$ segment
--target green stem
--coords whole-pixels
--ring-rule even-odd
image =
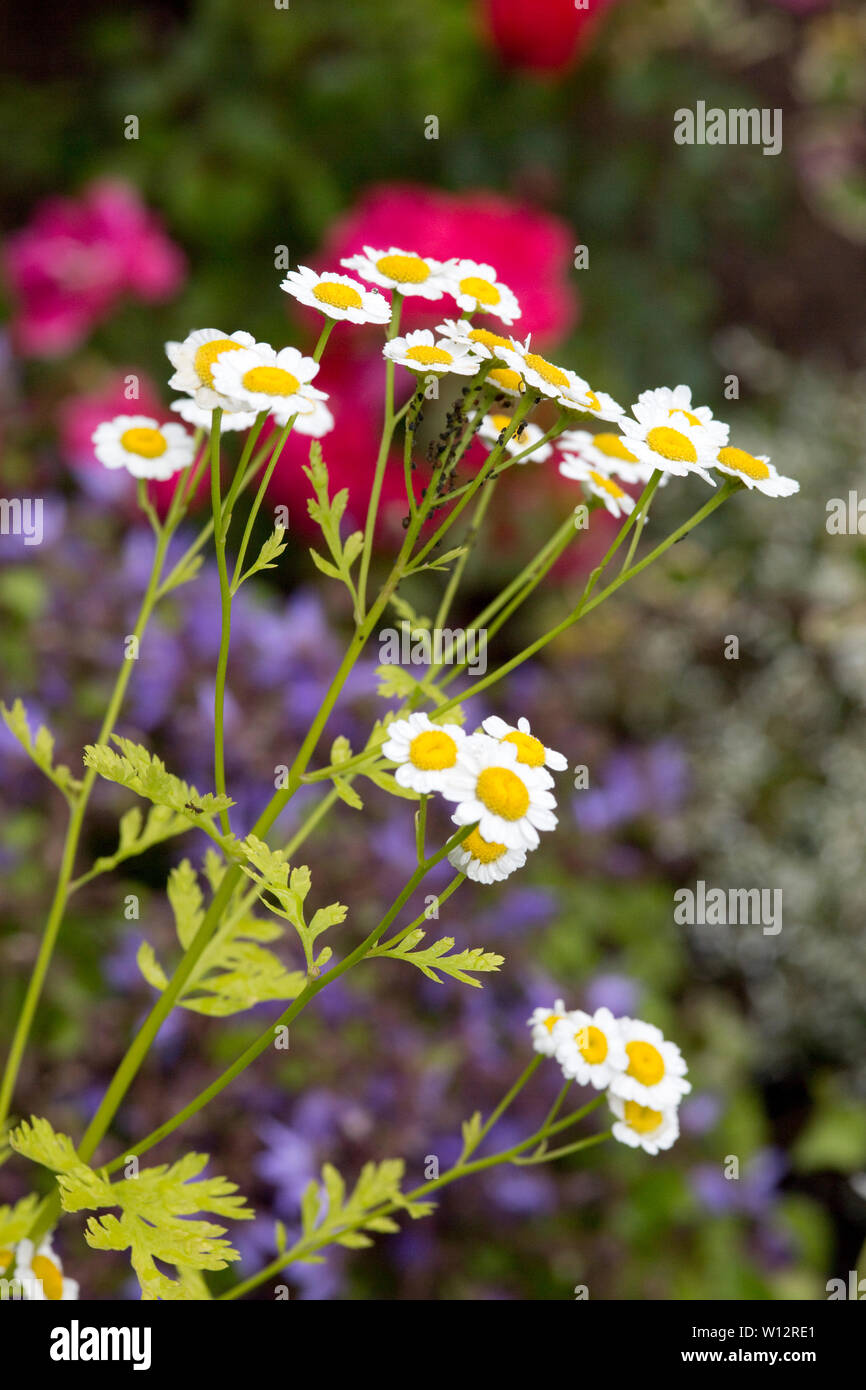
[[[395,365],[392,360],[386,359],[385,411],[382,435],[374,472],[374,478],[368,506],[358,584],[358,617],[361,622],[366,611],[367,583],[374,539],[375,528],[387,462],[395,427],[394,406],[394,389]],[[402,308],[402,296],[395,290],[392,297],[392,317],[388,327],[387,340],[391,340],[398,334]]]
[[[214,693],[214,776],[216,794],[226,796],[224,745],[224,710],[231,631],[231,597],[226,558],[226,538],[227,524],[223,520],[220,471],[220,441],[221,409],[213,409],[210,443],[212,512],[214,525],[214,537],[219,579],[221,617],[221,632]],[[231,834],[228,809],[219,812],[220,825],[225,835]]]

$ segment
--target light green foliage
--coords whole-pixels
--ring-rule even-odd
[[[429,561],[407,569],[406,577],[428,570],[437,571],[447,571],[449,564],[466,552],[467,546],[456,547]]]
[[[278,939],[282,934],[282,928],[274,922],[258,920],[242,910],[228,913],[196,964],[178,999],[179,1004],[190,1010],[211,1016],[228,1016],[269,1000],[288,1000],[296,998],[305,984],[304,972],[287,972],[277,957],[261,943]],[[196,936],[204,916],[204,898],[196,874],[188,860],[184,860],[169,875],[168,892],[180,945],[186,951]],[[138,952],[138,965],[147,981],[161,992],[167,987],[168,980],[149,943],[143,941]]]
[[[40,724],[33,739],[31,735],[27,711],[22,701],[17,698],[10,710],[5,704],[0,704],[0,712],[5,723],[36,765],[70,802],[81,789],[81,782],[73,777],[67,766],[53,763],[54,737],[46,727]]]
[[[333,903],[317,910],[308,924],[305,914],[305,902],[311,886],[311,875],[307,865],[291,869],[284,852],[272,850],[255,836],[249,835],[240,845],[248,860],[243,869],[256,884],[260,900],[273,912],[290,922],[295,928],[302,943],[309,970],[318,970],[330,959],[332,952],[327,947],[315,957],[313,951],[315,941],[327,929],[344,921],[347,911],[346,905]]]
[[[478,1146],[482,1137],[483,1121],[481,1111],[475,1111],[469,1120],[462,1122],[463,1155],[464,1159],[474,1152]]]
[[[11,1144],[18,1153],[56,1173],[63,1210],[70,1213],[119,1207],[120,1213],[89,1217],[84,1236],[93,1249],[128,1251],[145,1300],[197,1300],[207,1296],[199,1271],[223,1269],[240,1255],[223,1237],[227,1228],[208,1221],[188,1219],[194,1214],[204,1212],[231,1219],[253,1219],[254,1213],[234,1184],[222,1177],[198,1178],[208,1161],[208,1155],[190,1153],[174,1163],[141,1170],[138,1175],[113,1182],[78,1159],[70,1138],[53,1130],[48,1120],[35,1118],[23,1123],[11,1134]],[[160,1271],[154,1260],[177,1266],[179,1278],[174,1279]]]
[[[139,808],[133,807],[122,816],[119,825],[119,846],[113,855],[98,858],[89,872],[76,882],[76,887],[100,874],[111,872],[126,860],[139,856],[157,844],[189,830],[190,826],[189,816],[179,815],[163,805],[155,805],[150,808],[145,821]]]
[[[401,1188],[405,1167],[403,1160],[389,1159],[378,1164],[371,1162],[364,1165],[354,1190],[347,1197],[345,1181],[331,1164],[325,1164],[322,1170],[325,1202],[320,1184],[314,1178],[308,1185],[302,1197],[301,1209],[304,1240],[324,1244],[336,1244],[353,1249],[368,1247],[373,1243],[365,1231],[381,1234],[398,1232],[399,1226],[390,1216],[376,1212],[376,1208],[397,1205],[416,1218],[428,1215],[433,1209],[432,1203],[412,1202],[403,1196]],[[311,1257],[300,1254],[299,1259],[313,1262]]]
[[[471,978],[467,971],[480,973],[498,971],[504,960],[503,956],[476,947],[448,955],[455,943],[453,937],[444,937],[422,951],[415,949],[427,934],[421,929],[415,929],[394,947],[380,946],[370,951],[370,955],[409,961],[416,966],[429,978],[438,983],[442,982],[437,970],[465,984],[481,988],[480,982]]]
[[[332,559],[328,561],[314,549],[310,551],[313,561],[321,572],[345,583],[357,605],[357,596],[350,570],[363,550],[363,531],[352,532],[344,542],[340,535],[340,525],[348,500],[348,489],[341,489],[331,500],[329,496],[329,483],[327,467],[323,460],[321,446],[314,440],[310,450],[310,466],[303,469],[312,484],[317,496],[308,500],[309,514],[320,527]]]
[[[35,1194],[30,1194],[22,1199],[13,1206],[0,1206],[0,1250],[9,1248],[15,1245],[29,1233],[39,1204],[39,1197]],[[2,1273],[2,1263],[0,1263],[0,1273]]]
[[[418,614],[411,604],[399,594],[395,593],[390,596],[390,603],[400,618],[409,624],[412,636],[415,632],[430,630],[433,621],[428,617]]]
[[[235,803],[226,796],[199,793],[197,789],[167,771],[164,763],[141,746],[117,735],[112,735],[113,741],[120,750],[119,754],[107,745],[87,745],[84,760],[86,765],[93,768],[104,778],[124,786],[156,804],[172,810],[194,823],[203,816],[212,817]]]
[[[256,560],[238,579],[231,588],[232,596],[236,593],[242,584],[256,573],[266,570],[276,568],[275,560],[287,549],[287,544],[283,540],[285,529],[277,526],[274,531],[263,544]]]

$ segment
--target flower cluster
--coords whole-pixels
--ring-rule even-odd
[[[416,712],[390,725],[382,753],[398,765],[395,777],[400,785],[425,795],[435,792],[456,805],[451,819],[457,826],[474,826],[467,837],[449,855],[450,863],[472,880],[488,884],[503,880],[526,863],[526,854],[539,846],[539,831],[553,830],[557,826],[556,801],[550,789],[555,784],[548,769],[560,771],[567,767],[565,756],[544,746],[531,732],[528,720],[521,718],[515,728],[494,715],[484,720],[480,731],[467,736],[457,724],[434,724],[426,714]]]
[[[685,1078],[688,1069],[677,1045],[665,1039],[661,1031],[652,1024],[625,1016],[617,1018],[604,1006],[591,1014],[581,1010],[566,1011],[562,1000],[557,1000],[552,1008],[537,1007],[528,1021],[535,1051],[558,1061],[565,1078],[607,1093],[607,1101],[615,1119],[612,1132],[616,1140],[653,1155],[672,1146],[679,1134],[678,1109],[682,1097],[690,1092],[692,1086]]]

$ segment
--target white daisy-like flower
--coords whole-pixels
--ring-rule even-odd
[[[476,828],[471,831],[464,841],[449,853],[448,858],[451,865],[474,881],[486,884],[505,880],[515,871],[524,867],[526,860],[526,849],[509,849],[505,844],[485,840]]]
[[[592,415],[601,420],[612,423],[618,423],[626,413],[625,409],[607,393],[593,390],[588,388],[578,405],[581,410]]]
[[[486,384],[495,387],[500,395],[513,398],[518,398],[526,391],[526,384],[520,372],[509,366],[494,368],[487,373]]]
[[[557,445],[563,454],[574,455],[605,476],[615,475],[628,482],[645,481],[648,471],[647,466],[629,451],[620,435],[610,432],[601,432],[594,434],[584,430],[568,430],[557,436]]]
[[[435,330],[440,336],[454,342],[465,343],[477,355],[485,359],[492,359],[503,361],[502,349],[515,347],[513,338],[504,336],[482,327],[473,326],[470,320],[466,319],[455,320],[445,319]]]
[[[624,1070],[628,1062],[617,1019],[607,1008],[601,1007],[592,1014],[579,1010],[570,1011],[553,1028],[554,1054],[562,1069],[564,1076],[582,1086],[590,1085],[599,1090],[606,1089],[615,1075]]]
[[[301,302],[336,320],[343,320],[358,324],[388,324],[391,318],[391,306],[382,294],[368,288],[349,276],[328,272],[320,274],[305,266],[299,266],[298,271],[289,271],[280,288]]]
[[[613,1138],[633,1148],[641,1148],[647,1153],[653,1156],[672,1147],[679,1135],[678,1113],[676,1106],[659,1109],[644,1106],[634,1100],[625,1100],[609,1092],[608,1103],[616,1119],[612,1127]]]
[[[180,415],[182,419],[195,428],[210,432],[213,418],[212,411],[203,409],[190,397],[183,397],[171,403],[170,409]],[[221,417],[220,428],[222,433],[249,429],[255,422],[257,415],[253,412],[224,410]]]
[[[326,399],[326,395],[310,385],[319,370],[319,364],[311,357],[306,357],[295,347],[286,347],[278,352],[268,345],[259,345],[255,348],[244,349],[224,355],[213,364],[213,377],[218,389],[238,401],[249,411],[278,411],[286,418],[295,413],[313,412],[316,399]]]
[[[440,300],[447,287],[443,264],[433,259],[392,247],[385,251],[366,246],[362,252],[341,260],[341,264],[348,269],[357,271],[364,279],[382,287],[398,291],[402,296],[420,296],[429,300]]]
[[[554,1029],[567,1016],[563,999],[557,999],[552,1008],[536,1007],[527,1022],[531,1030],[533,1049],[545,1056],[553,1056],[555,1048],[554,1037]]]
[[[445,263],[446,289],[456,300],[460,308],[468,312],[481,312],[493,314],[509,325],[521,316],[522,311],[516,297],[509,287],[498,281],[495,269],[486,263],[478,263],[468,259],[454,258]]]
[[[630,514],[635,505],[634,499],[611,477],[593,468],[591,464],[582,458],[571,454],[564,454],[559,465],[559,473],[572,480],[581,482],[592,495],[599,498],[611,515],[616,518]]]
[[[682,477],[695,472],[711,485],[716,485],[708,470],[714,467],[718,452],[727,442],[729,426],[717,421],[693,423],[685,413],[658,402],[638,402],[632,406],[633,418],[625,417],[619,422],[627,448],[645,464]]]
[[[198,406],[206,410],[218,408],[233,410],[242,408],[239,403],[221,395],[215,387],[212,373],[214,364],[221,355],[256,346],[253,336],[243,331],[227,334],[218,329],[200,329],[190,334],[181,342],[166,342],[165,351],[175,371],[168,383],[171,388],[189,394]]]
[[[437,341],[430,330],[417,330],[404,336],[395,337],[387,342],[383,348],[385,357],[417,373],[440,375],[448,373],[470,376],[475,375],[481,365],[480,359],[472,352],[467,344],[443,339]]]
[[[691,1084],[684,1078],[688,1069],[677,1045],[667,1040],[658,1028],[641,1020],[624,1017],[619,1020],[620,1031],[628,1058],[627,1068],[611,1080],[611,1092],[625,1100],[634,1100],[640,1105],[662,1110],[678,1105],[683,1096],[691,1091]]]
[[[300,394],[312,408],[302,410],[277,408],[272,413],[277,426],[284,427],[292,416],[296,416],[292,432],[317,439],[322,438],[333,430],[335,423],[334,416],[326,402],[329,398],[327,394],[314,388],[303,387]]]
[[[506,454],[513,457],[526,451],[543,438],[544,433],[537,425],[524,421],[504,446]],[[512,416],[502,413],[492,413],[484,417],[478,430],[479,437],[492,445],[496,444],[501,433],[509,428]],[[543,462],[552,455],[553,447],[548,441],[532,450],[521,462]]]
[[[684,414],[692,425],[709,425],[713,420],[713,412],[709,406],[693,406],[691,388],[683,383],[673,388],[663,387],[650,389],[640,393],[638,403],[642,405],[656,405],[667,409],[670,416],[679,411]]]
[[[556,401],[565,408],[573,410],[580,408],[590,389],[588,383],[571,370],[557,365],[531,350],[530,339],[526,343],[501,352],[509,368],[520,374],[527,386],[531,386],[545,396]]]
[[[756,488],[769,497],[788,497],[799,491],[799,483],[795,480],[779,474],[768,456],[755,456],[734,446],[726,446],[720,450],[717,456],[715,466],[719,471],[736,478],[751,489]]]
[[[36,1249],[31,1239],[22,1239],[17,1246],[17,1264],[15,1278],[20,1281],[27,1301],[73,1301],[79,1299],[79,1285],[77,1281],[64,1276],[61,1261],[54,1251],[50,1237],[46,1237]]]
[[[513,743],[501,742],[484,733],[466,737],[460,747],[456,765],[443,775],[441,794],[447,799],[458,803],[451,820],[458,825],[477,824],[483,839],[514,849],[535,849],[539,842],[539,832],[556,828],[555,799],[549,790],[554,781],[544,767],[534,767],[518,761],[518,751]]]
[[[567,768],[568,762],[564,755],[543,745],[539,739],[532,735],[529,719],[523,717],[519,718],[516,726],[511,725],[496,715],[486,718],[482,723],[482,728],[491,738],[516,746],[518,761],[530,767],[539,767],[544,766],[555,771],[562,771]]]
[[[384,756],[400,764],[393,775],[400,786],[425,794],[440,790],[444,776],[456,767],[459,751],[466,738],[465,732],[456,724],[434,724],[426,713],[414,712],[404,720],[397,720],[388,726],[388,739],[381,749]]]
[[[135,478],[165,480],[192,464],[194,456],[194,439],[180,423],[159,424],[154,418],[138,416],[120,416],[100,424],[92,434],[95,456],[108,469],[126,468]]]

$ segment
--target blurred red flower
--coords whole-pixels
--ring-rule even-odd
[[[134,189],[121,182],[105,181],[92,184],[79,199],[51,198],[39,205],[30,224],[8,238],[2,257],[15,307],[12,329],[16,345],[23,354],[34,356],[55,356],[75,348],[125,293],[147,302],[168,298],[182,283],[187,265],[182,252],[167,236],[155,215],[143,205]]]
[[[341,271],[340,259],[368,246],[387,248],[393,245],[442,260],[455,255],[487,262],[516,294],[524,313],[510,331],[521,338],[531,331],[535,342],[550,345],[561,339],[577,321],[578,299],[571,276],[575,233],[558,218],[491,192],[456,194],[410,185],[388,185],[372,189],[337,222],[319,254],[311,257],[317,269]],[[330,340],[315,384],[330,393],[336,427],[322,442],[334,492],[343,486],[350,489],[349,512],[356,525],[363,526],[381,431],[385,374],[380,330],[338,324]],[[301,468],[308,458],[309,440],[295,435],[289,439],[271,486],[273,500],[290,505],[293,526],[314,534],[305,503],[311,488]],[[408,297],[403,306],[402,328],[433,327],[445,318],[460,316],[455,302],[447,296],[435,303]],[[380,516],[393,524],[406,510],[401,461],[394,457],[386,472]],[[397,370],[397,388],[404,400],[411,384],[408,373]],[[311,311],[305,321],[320,327],[321,317]]]
[[[507,65],[536,71],[555,72],[567,68],[590,40],[597,20],[613,0],[588,0],[584,8],[578,8],[575,0],[538,0],[532,5],[523,0],[481,0],[482,20],[489,40]]]

